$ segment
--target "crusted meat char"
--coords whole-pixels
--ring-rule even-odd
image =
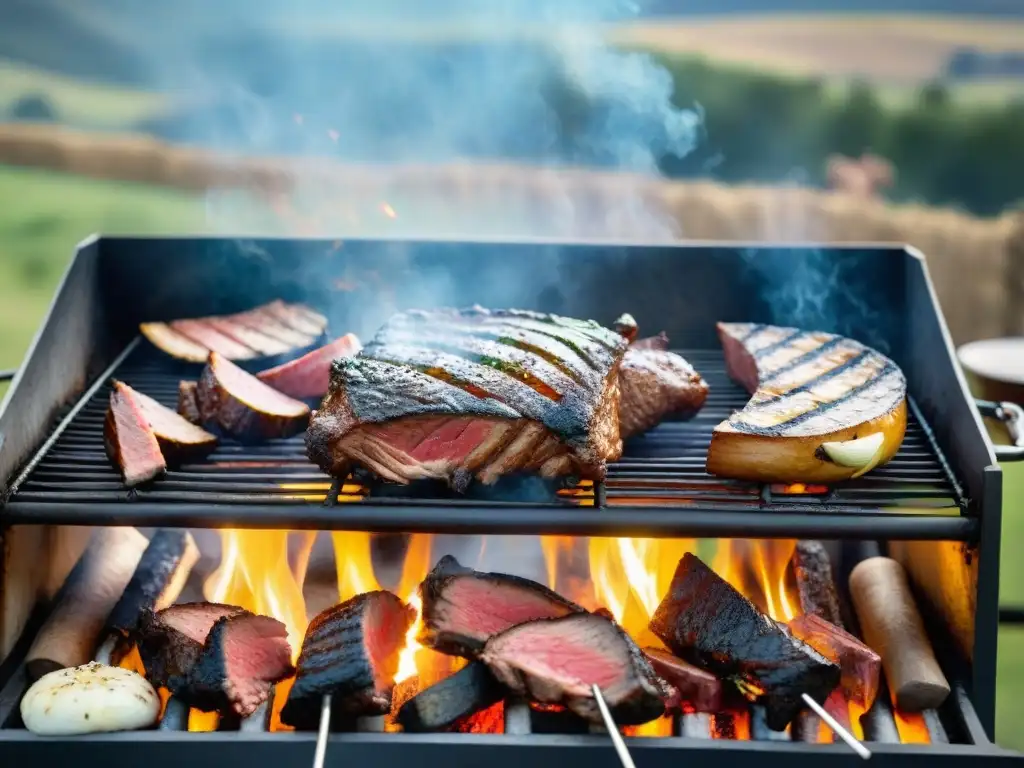
[[[409,311],[392,317],[357,357],[334,361],[330,390],[307,430],[307,449],[311,460],[331,475],[344,475],[356,464],[387,480],[402,484],[421,479],[445,479],[462,488],[473,477],[487,484],[516,471],[538,472],[545,477],[573,474],[602,480],[607,462],[620,457],[618,368],[626,346],[626,339],[594,322],[518,310],[488,310],[477,307],[466,310]]]
[[[209,634],[215,623],[222,618],[249,613],[243,609],[236,606],[204,602],[176,604],[155,613],[149,610],[144,611],[139,620],[135,635],[139,653],[145,669],[147,679],[156,687],[166,687],[171,679],[187,675],[199,657]]]
[[[398,711],[397,720],[406,732],[424,732],[450,729],[460,721],[495,704],[504,697],[505,692],[495,679],[486,665],[480,662],[472,662],[462,669],[418,693],[403,704]]]
[[[474,658],[489,638],[520,623],[545,618],[555,618],[583,611],[581,607],[569,601],[539,583],[513,575],[477,571],[463,566],[452,556],[446,555],[435,566],[420,585],[423,627],[418,638],[421,644],[448,654]]]
[[[734,682],[744,695],[765,707],[767,726],[773,730],[783,730],[803,707],[802,695],[806,693],[822,703],[840,682],[840,667],[795,637],[785,627],[761,612],[745,597],[690,552],[680,560],[669,591],[650,620],[650,628],[674,654]]]
[[[718,323],[718,330],[730,376],[753,394],[745,407],[714,428],[706,464],[710,474],[757,482],[832,482],[857,477],[892,458],[902,444],[907,420],[907,391],[905,375],[892,360],[852,339],[831,334],[777,326],[741,323]],[[875,452],[853,463],[840,464],[823,446],[870,439]]]

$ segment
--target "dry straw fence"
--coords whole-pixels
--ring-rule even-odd
[[[0,125],[0,163],[38,167],[93,177],[145,183],[198,192],[214,189],[244,189],[278,200],[296,191],[323,191],[332,213],[324,227],[336,226],[339,211],[366,200],[420,200],[425,207],[459,212],[453,228],[474,219],[487,221],[486,233],[626,238],[685,238],[714,240],[808,242],[856,242],[877,241],[909,243],[925,253],[955,342],[1024,332],[1024,212],[1008,213],[997,219],[980,219],[953,211],[916,206],[895,206],[840,193],[773,187],[729,187],[711,183],[673,182],[631,175],[570,169],[552,170],[509,165],[355,166],[277,158],[227,157],[200,150],[169,145],[144,137],[78,133],[51,126]],[[427,212],[421,225],[436,228],[445,217]],[[466,217],[466,208],[478,213]]]

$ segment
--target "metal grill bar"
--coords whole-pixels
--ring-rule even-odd
[[[713,427],[746,402],[747,394],[728,379],[719,351],[682,350],[710,384],[711,393],[703,410],[691,422],[667,422],[628,443],[623,459],[611,465],[604,484],[569,487],[536,478],[504,478],[493,488],[474,486],[464,497],[431,485],[403,487],[346,482],[336,507],[324,505],[332,481],[307,461],[302,437],[245,446],[226,439],[206,462],[178,467],[147,490],[126,491],[103,451],[102,426],[109,395],[109,382],[101,381],[75,408],[16,484],[3,513],[10,522],[46,522],[70,524],[118,524],[211,527],[244,521],[247,526],[317,529],[343,528],[381,531],[487,533],[560,533],[570,535],[727,535],[860,538],[864,532],[891,539],[969,540],[977,534],[977,521],[964,515],[967,503],[917,409],[912,406],[906,439],[898,455],[887,465],[860,479],[829,488],[759,485],[709,476],[703,468]],[[117,368],[108,372],[169,406],[175,406],[179,379],[198,377],[199,367],[182,365],[144,349],[133,350]]]

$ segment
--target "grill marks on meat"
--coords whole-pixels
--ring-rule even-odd
[[[144,394],[136,391],[135,397],[158,442],[163,455],[169,464],[174,465],[201,459],[209,455],[217,445],[217,437],[192,423],[177,413]]]
[[[200,378],[197,389],[197,398],[201,417],[204,423],[213,423],[229,434],[242,441],[288,437],[299,433],[306,426],[310,411],[308,406],[273,389],[217,353],[211,352],[207,365]]]
[[[513,627],[489,639],[480,656],[499,681],[515,692],[525,694],[538,703],[562,705],[590,722],[601,723],[602,719],[591,689],[595,684],[599,687],[616,722],[622,725],[639,724],[655,719],[665,713],[663,686],[645,656],[624,631],[606,617],[589,613],[577,613],[555,619],[540,619]]]
[[[321,397],[327,393],[329,386],[331,365],[336,358],[355,356],[361,349],[361,345],[354,333],[346,335],[297,359],[261,372],[257,376],[262,382],[291,397],[298,399]]]
[[[449,730],[462,720],[495,704],[504,698],[505,692],[485,665],[480,662],[473,662],[454,674],[418,693],[402,705],[397,714],[397,720],[406,732],[423,732]]]
[[[279,300],[248,311],[232,315],[176,320],[169,323],[156,322],[140,324],[140,331],[154,345],[171,356],[191,362],[204,362],[211,352],[216,352],[231,360],[246,360],[260,357],[281,355],[309,346],[322,336],[327,324],[325,317],[300,304],[288,304]]]
[[[208,634],[201,653],[185,675],[172,677],[169,681],[169,688],[174,695],[191,707],[204,711],[233,712],[241,717],[249,716],[268,699],[272,686],[292,674],[291,653],[284,624],[272,618],[248,613],[238,613],[218,619]]]
[[[617,459],[622,451],[617,419],[618,391],[617,371],[626,341],[595,323],[524,311],[471,309],[463,310],[412,311],[392,317],[357,357],[334,361],[330,391],[307,432],[308,456],[327,473],[343,475],[354,462],[390,481],[400,483],[429,478],[450,480],[460,488],[474,476],[485,484],[514,471],[532,471],[550,477],[576,472],[593,480],[603,478],[606,461]]]
[[[420,643],[444,653],[473,658],[491,637],[518,624],[535,620],[561,617],[584,610],[537,582],[511,575],[476,571],[461,565],[454,557],[447,555],[438,562],[420,585],[423,627],[418,638]]]
[[[209,634],[216,622],[223,618],[248,613],[237,606],[202,602],[177,604],[155,613],[147,610],[140,617],[137,630],[136,643],[148,680],[156,687],[167,687],[171,679],[186,676],[198,659]]]
[[[644,649],[644,653],[654,670],[664,681],[678,690],[683,708],[688,711],[716,713],[722,710],[722,686],[718,676],[694,666],[664,650],[649,647]]]
[[[131,488],[152,480],[164,474],[167,467],[157,436],[151,426],[137,392],[121,382],[115,380],[110,396],[104,427],[104,443],[108,457],[120,471],[125,485]]]
[[[753,395],[745,407],[714,428],[706,466],[712,474],[762,482],[830,482],[854,477],[891,459],[903,440],[907,418],[907,384],[902,372],[892,360],[856,341],[833,334],[745,323],[718,323],[718,330],[730,375]],[[884,437],[876,461],[866,468],[842,466],[832,461],[821,448],[822,443],[858,439],[881,433]]]
[[[415,618],[415,610],[389,591],[374,591],[359,595],[318,615],[307,629],[298,661],[296,677],[280,715],[283,722],[297,728],[314,728],[318,722],[323,695],[331,693],[334,710],[351,717],[388,714],[391,708],[391,694],[405,637]]]
[[[841,669],[810,646],[795,637],[784,627],[758,610],[754,605],[692,554],[687,553],[679,563],[669,591],[651,619],[650,628],[674,654],[736,683],[743,695],[765,707],[767,724],[772,730],[783,730],[803,706],[801,696],[805,693],[822,703],[839,683]]]

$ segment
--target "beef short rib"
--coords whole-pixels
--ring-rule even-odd
[[[124,484],[130,488],[150,481],[164,474],[167,466],[156,435],[147,418],[138,394],[124,383],[115,380],[110,396],[104,424],[104,443],[107,456],[120,471]]]
[[[420,585],[423,627],[418,640],[422,644],[447,654],[472,657],[480,651],[489,638],[519,623],[544,618],[556,618],[584,610],[539,583],[512,575],[476,571],[463,566],[452,556],[446,555],[435,566]]]
[[[680,560],[669,591],[650,620],[650,628],[674,654],[724,678],[733,680],[746,697],[765,707],[768,728],[782,731],[803,707],[802,695],[806,693],[822,704],[840,681],[840,667],[790,633],[785,627],[761,612],[746,598],[690,552]]]
[[[308,421],[310,410],[305,404],[276,391],[219,354],[212,351],[198,383],[197,398],[201,417],[204,423],[211,423],[240,441],[251,442],[267,439],[288,437],[300,433]]]
[[[338,713],[352,717],[388,714],[391,708],[391,693],[406,635],[415,618],[415,610],[392,593],[385,591],[375,591],[362,594],[324,611],[315,617],[306,631],[298,661],[296,677],[280,716],[284,723],[300,729],[315,728],[318,723],[323,695],[332,694],[332,706]]]
[[[707,471],[715,475],[757,482],[808,483],[829,483],[857,477],[890,460],[902,444],[907,420],[906,379],[893,361],[856,341],[832,334],[766,325],[721,323],[717,324],[730,376],[753,394],[745,407],[714,428],[707,460]]]
[[[361,345],[355,334],[347,334],[342,337],[299,358],[261,372],[256,377],[276,390],[296,399],[317,398],[323,397],[329,389],[331,365],[335,359],[354,356],[361,350]]]
[[[135,640],[148,679],[155,687],[166,687],[172,678],[186,676],[199,657],[209,634],[216,622],[222,618],[249,613],[236,606],[202,602],[177,604],[157,612],[145,610],[139,620]]]
[[[619,725],[634,725],[651,721],[664,713],[664,688],[645,656],[624,631],[606,617],[589,613],[577,613],[555,619],[542,619],[517,625],[490,638],[479,658],[489,666],[496,678],[514,692],[526,695],[538,703],[562,705],[589,722],[602,723],[602,717],[590,686],[597,685],[604,697],[614,719]]]
[[[505,692],[484,663],[472,662],[454,674],[418,693],[403,704],[399,710],[397,720],[406,732],[426,732],[447,730],[462,720],[495,704],[503,698]]]
[[[573,474],[596,480],[603,479],[607,461],[619,458],[622,449],[617,416],[619,394],[617,372],[626,344],[624,338],[596,323],[519,310],[486,310],[478,307],[466,310],[409,311],[392,317],[357,357],[334,361],[330,390],[306,432],[309,458],[329,474],[343,476],[356,464],[386,480],[404,484],[421,479],[444,479],[461,489],[474,477],[486,485],[513,472],[535,472],[545,477]]]
[[[185,674],[171,677],[167,684],[172,694],[191,707],[203,711],[232,712],[240,717],[247,717],[268,699],[271,687],[292,674],[291,653],[284,624],[272,618],[245,612],[226,616],[217,620],[208,634],[201,652]]]

